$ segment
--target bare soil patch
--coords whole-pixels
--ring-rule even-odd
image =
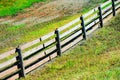
[[[79,11],[80,13],[81,8],[88,3],[89,0],[52,0],[51,2],[47,3],[44,2],[36,3],[31,7],[26,9],[23,9],[25,10],[15,16],[9,16],[4,18],[0,18],[0,24],[4,24],[7,23],[15,25],[24,24],[28,24],[26,25],[32,26],[36,24],[48,21],[56,18],[59,17],[65,16],[78,13]]]

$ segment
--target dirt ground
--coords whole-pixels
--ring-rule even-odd
[[[89,0],[52,0],[51,2],[47,3],[44,2],[36,3],[31,7],[26,9],[20,13],[19,13],[15,16],[10,16],[2,18],[0,18],[0,24],[7,24],[5,23],[14,25],[27,24],[28,26],[32,26],[36,24],[48,21],[54,19],[58,17],[60,17],[64,16],[78,13],[84,5],[88,3]]]

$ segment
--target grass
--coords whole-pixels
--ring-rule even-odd
[[[93,37],[87,40],[87,41],[80,45],[80,44],[77,45],[72,49],[67,52],[62,56],[58,58],[54,61],[51,63],[46,65],[40,70],[38,70],[32,73],[27,75],[26,78],[20,79],[23,80],[61,80],[119,80],[120,78],[120,40],[120,14],[119,14],[114,18],[110,21],[110,22],[97,32],[93,34]]]
[[[13,16],[18,14],[16,13],[23,11],[24,8],[30,7],[33,3],[37,2],[41,2],[46,1],[48,0],[0,0],[0,15],[1,17],[8,16]]]
[[[37,2],[41,2],[50,1],[48,0],[21,0],[23,1],[19,0],[0,0],[0,15],[1,17],[8,16],[12,16],[17,15],[18,12],[22,12],[24,8],[30,7],[33,3]],[[100,0],[97,1],[93,0],[91,1],[94,2],[99,2]],[[107,0],[103,0],[101,1],[105,1]]]
[[[84,6],[84,8],[77,14],[63,17],[55,19],[51,21],[40,24],[33,26],[27,26],[26,24],[22,24],[15,26],[8,24],[6,24],[0,25],[0,36],[1,34],[0,41],[0,54],[7,51],[12,49],[19,45],[20,45],[33,40],[42,36],[50,32],[55,30],[55,29],[64,25],[78,17],[82,14],[86,12],[92,8],[93,8],[99,4],[101,2],[107,1],[105,0],[100,0],[94,1],[96,0],[91,0],[88,5],[89,6]],[[16,0],[18,1],[20,0]],[[33,0],[35,1],[37,0]]]
[[[1,25],[1,32],[0,30],[1,34],[0,40],[2,44],[3,45],[0,45],[1,50],[0,51],[1,53],[7,50],[7,48],[10,49],[14,48],[18,45],[23,44],[27,42],[31,41],[40,37],[48,33],[53,31],[57,28],[60,27],[65,24],[73,20],[75,16],[74,17],[70,16],[72,17],[68,16],[70,17],[59,18],[55,20],[48,22],[36,25],[37,26],[26,27],[26,25],[24,24],[19,25],[15,26],[11,26],[7,24],[5,25]],[[9,43],[10,42],[12,43]]]

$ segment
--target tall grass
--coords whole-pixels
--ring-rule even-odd
[[[53,62],[45,66],[40,70],[38,70],[26,76],[27,77],[20,80],[24,80],[62,80],[119,80],[120,78],[120,40],[120,14],[110,21],[109,24],[105,25],[104,28],[100,29],[98,32],[94,33],[92,38],[88,39],[87,41],[82,44],[77,45],[72,49],[62,56],[58,58]]]

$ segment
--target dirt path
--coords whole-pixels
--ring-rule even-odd
[[[68,0],[70,1],[66,0],[55,0],[47,4],[42,2],[34,4],[32,7],[26,9],[21,13],[20,13],[17,15],[13,17],[9,16],[10,17],[0,18],[0,24],[7,24],[5,23],[15,25],[26,24],[30,26],[32,26],[36,24],[48,21],[54,19],[58,17],[60,17],[73,14],[78,13],[85,4],[86,3],[90,0]]]

